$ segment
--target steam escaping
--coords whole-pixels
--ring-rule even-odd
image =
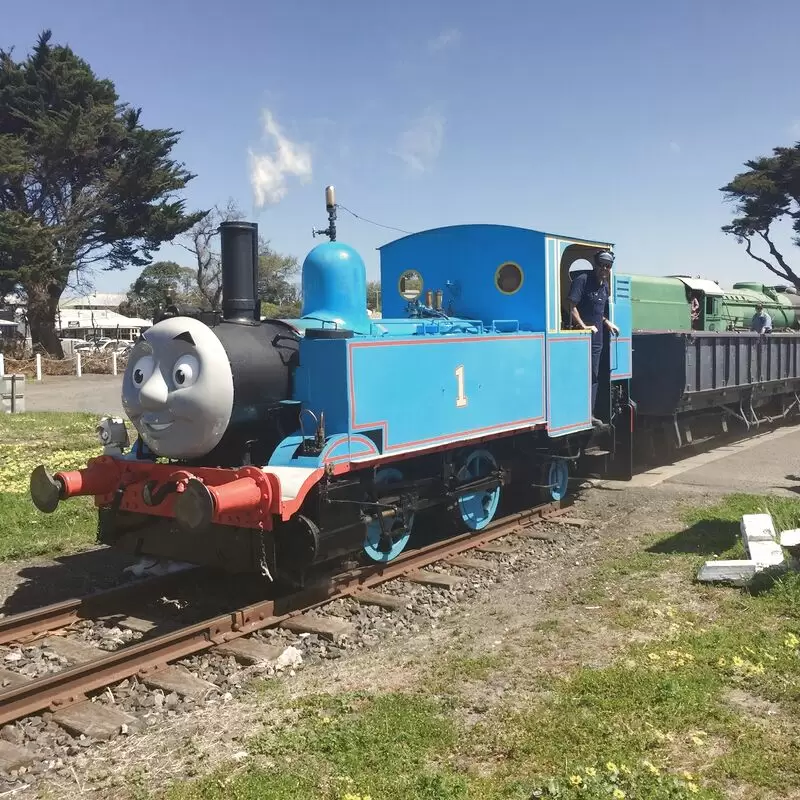
[[[278,203],[288,192],[286,176],[298,176],[303,183],[311,179],[312,171],[311,154],[307,147],[293,142],[284,136],[270,111],[264,109],[263,114],[264,133],[275,140],[275,155],[257,154],[249,149],[250,179],[256,204],[258,208]]]
[[[443,114],[429,108],[425,113],[413,122],[410,127],[400,134],[397,140],[396,147],[390,152],[404,161],[413,171],[422,173],[430,169],[438,158],[442,147],[445,124],[445,118]]]
[[[428,42],[428,50],[431,52],[436,52],[457,46],[461,39],[461,31],[456,28],[450,28],[443,31],[436,37]]]

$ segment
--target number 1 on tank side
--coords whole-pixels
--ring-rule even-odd
[[[465,396],[464,383],[464,366],[458,366],[455,370],[455,374],[457,382],[457,391],[456,408],[467,407],[467,397]]]

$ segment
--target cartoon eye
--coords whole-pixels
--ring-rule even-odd
[[[152,374],[155,368],[155,363],[153,357],[149,355],[145,355],[135,362],[132,372],[132,378],[134,383],[137,387],[141,387],[149,378]]]
[[[178,359],[173,367],[172,376],[176,387],[183,388],[193,385],[197,378],[199,371],[199,361],[195,356],[187,354],[182,356]]]

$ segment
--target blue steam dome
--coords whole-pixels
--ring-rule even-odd
[[[358,333],[369,333],[370,322],[366,309],[366,270],[363,260],[355,249],[344,243],[334,241],[321,244],[310,251],[304,261],[302,271],[302,282],[303,304],[301,314],[303,318],[311,317],[333,323],[338,327],[348,329]]]

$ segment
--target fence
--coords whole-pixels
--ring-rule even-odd
[[[54,359],[38,354],[31,358],[19,359],[5,356],[0,352],[0,376],[10,373],[21,375],[41,381],[44,376],[60,376],[73,375],[80,377],[84,374],[105,374],[116,375],[125,369],[127,362],[127,354],[113,353],[77,353],[72,357],[61,359]]]
[[[0,410],[4,413],[25,413],[25,378],[23,375],[11,374],[9,375],[0,375]]]

